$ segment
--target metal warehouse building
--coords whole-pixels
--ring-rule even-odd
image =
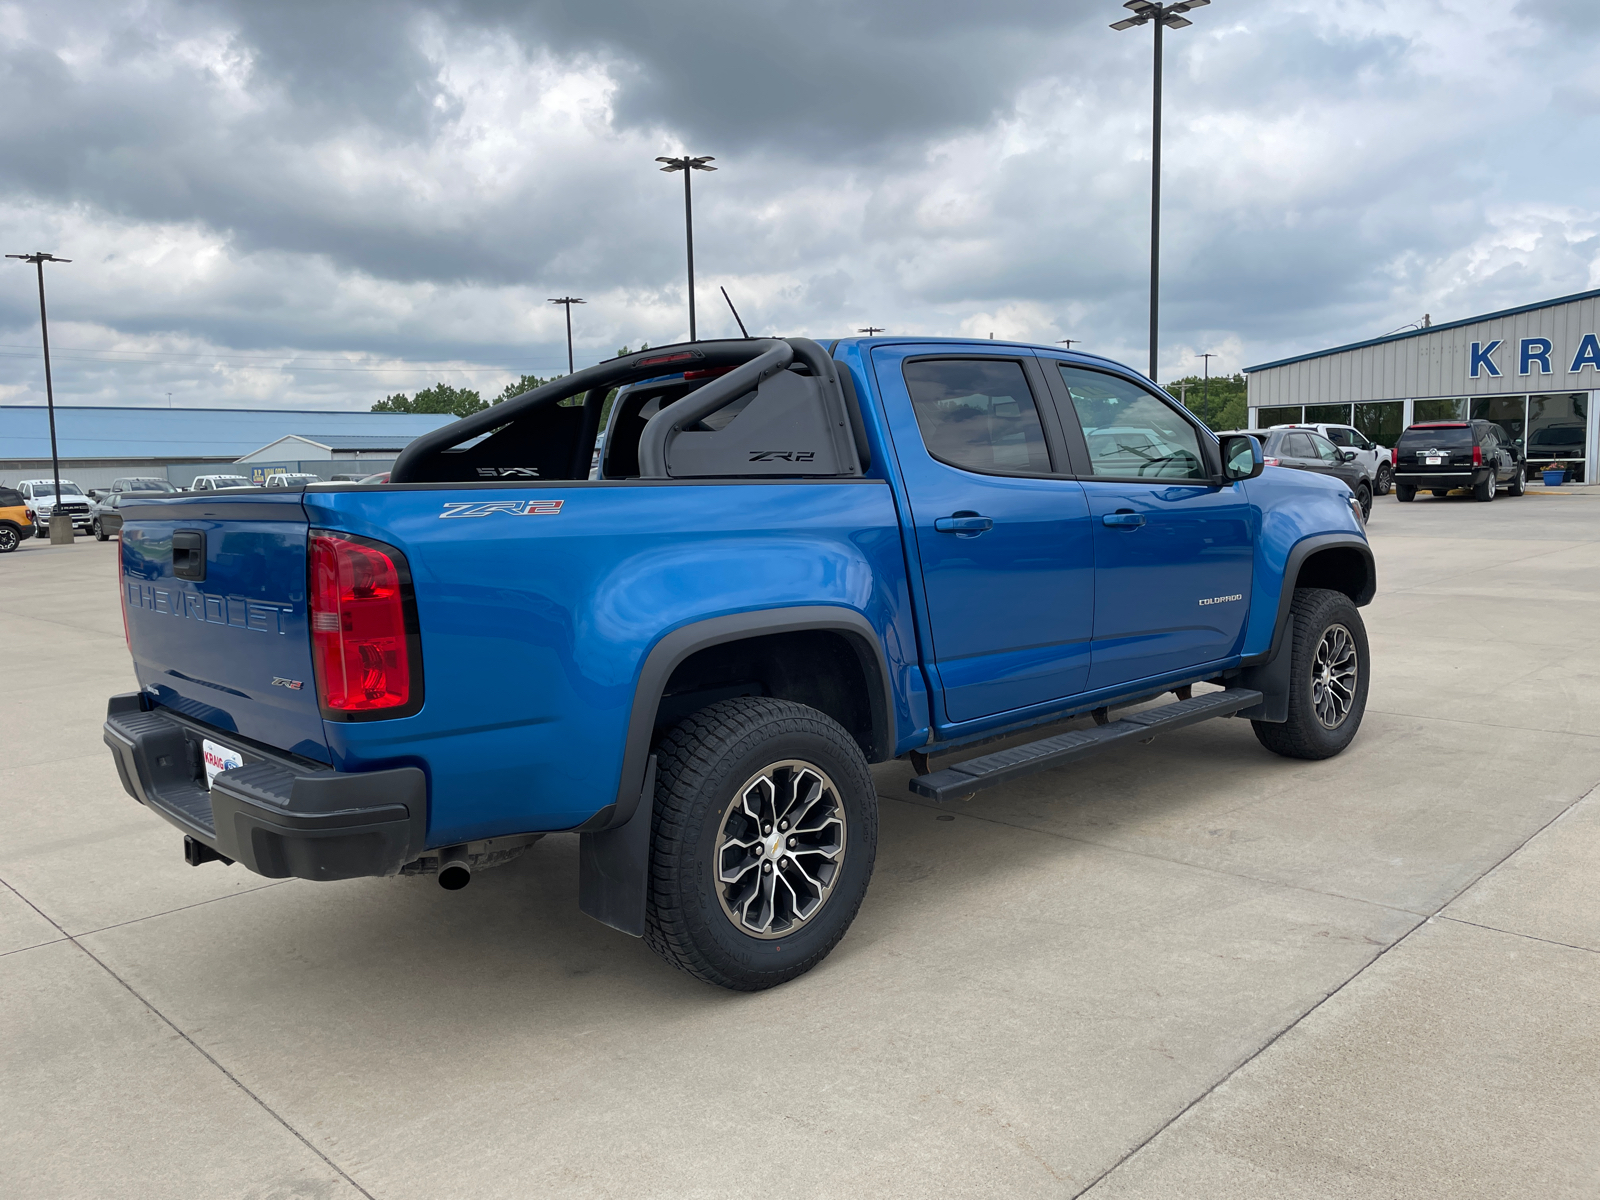
[[[1353,424],[1381,446],[1392,447],[1405,426],[1419,421],[1479,418],[1495,421],[1523,443],[1533,471],[1543,463],[1564,462],[1569,480],[1584,483],[1597,451],[1597,416],[1593,393],[1600,385],[1600,290],[1570,296],[1396,334],[1246,368],[1251,428],[1297,422]]]
[[[387,469],[402,448],[415,437],[456,420],[448,414],[403,414],[321,410],[185,408],[175,409],[57,405],[55,415],[62,474],[84,488],[103,487],[119,476],[165,477],[178,486],[188,486],[196,475],[229,473],[254,477],[277,471],[305,471],[327,478],[335,474],[363,475]],[[0,484],[50,476],[51,466],[48,414],[43,406],[0,406]]]

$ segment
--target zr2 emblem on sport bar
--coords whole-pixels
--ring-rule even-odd
[[[478,502],[445,502],[440,518],[476,518],[499,514],[522,515],[560,515],[564,501],[558,500],[513,500]]]

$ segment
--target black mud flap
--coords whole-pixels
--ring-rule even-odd
[[[580,834],[579,859],[579,902],[581,911],[618,931],[640,938],[644,933],[657,763],[656,755],[649,758],[640,800],[630,820],[615,829]]]
[[[1263,695],[1260,703],[1234,714],[1239,717],[1270,723],[1285,723],[1288,719],[1290,680],[1297,617],[1290,613],[1275,653],[1266,663],[1244,669],[1234,682],[1234,686],[1259,691]]]

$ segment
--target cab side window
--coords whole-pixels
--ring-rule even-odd
[[[1049,474],[1052,468],[1039,414],[1021,364],[1004,359],[937,359],[907,362],[903,371],[921,434],[931,457],[953,466],[981,473]]]
[[[1095,476],[1146,479],[1208,479],[1208,474],[1195,428],[1167,403],[1129,381],[1116,376],[1060,363],[1059,368],[1087,443],[1091,470]]]
[[[1327,439],[1335,445],[1341,447],[1349,444],[1349,437],[1347,431],[1337,428],[1329,428],[1326,435]]]

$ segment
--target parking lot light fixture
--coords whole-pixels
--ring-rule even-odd
[[[572,304],[582,304],[586,303],[585,299],[568,296],[558,298],[550,298],[549,303],[564,305],[566,315],[566,333],[569,364],[569,376],[574,372],[573,345],[572,337],[571,308]]]
[[[17,259],[35,265],[37,270],[47,400],[48,420],[51,442],[54,489],[50,530],[51,544],[71,543],[74,538],[71,515],[63,511],[57,439],[53,405],[53,386],[49,350],[43,267],[44,263],[67,263],[71,261],[46,252],[37,251],[30,254],[6,254],[7,258]]]
[[[1162,96],[1163,30],[1184,28],[1193,24],[1183,13],[1209,4],[1211,0],[1182,0],[1164,5],[1153,0],[1126,0],[1125,6],[1133,15],[1110,25],[1118,31],[1148,24],[1154,25],[1154,35],[1151,227],[1150,249],[1151,267],[1149,335],[1149,379],[1155,380],[1157,372],[1158,330]]]
[[[692,200],[691,179],[694,171],[714,171],[718,168],[707,165],[715,159],[711,156],[683,156],[677,157],[657,156],[656,161],[665,165],[660,168],[663,172],[671,173],[681,171],[684,175],[684,193],[687,257],[688,303],[689,317],[689,341],[697,341],[695,301],[693,234],[692,229]]]

